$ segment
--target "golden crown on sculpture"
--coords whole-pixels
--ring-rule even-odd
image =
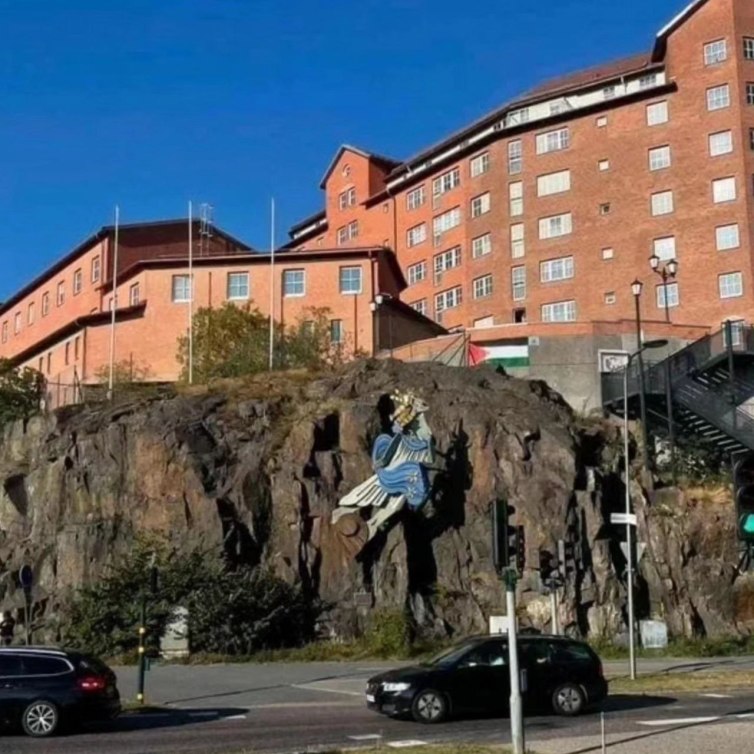
[[[417,416],[416,403],[417,397],[413,391],[397,391],[392,394],[391,398],[395,406],[395,410],[390,419],[404,427],[408,426]]]

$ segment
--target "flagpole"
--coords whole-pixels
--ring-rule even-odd
[[[194,368],[193,361],[193,325],[194,303],[194,285],[193,262],[193,211],[192,202],[188,201],[188,254],[189,276],[189,287],[190,285],[188,308],[188,383],[193,385],[193,372]]]
[[[270,291],[269,339],[269,370],[272,371],[274,366],[274,313],[275,303],[274,280],[275,237],[275,201],[273,197],[271,200],[271,231],[270,254],[270,279],[269,283]]]
[[[118,300],[117,285],[119,242],[119,206],[115,205],[115,212],[114,239],[114,246],[112,276],[113,295],[111,305],[111,323],[110,342],[109,365],[108,390],[107,396],[108,400],[112,400],[114,391],[115,353],[115,336],[116,314]]]

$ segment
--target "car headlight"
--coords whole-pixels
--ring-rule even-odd
[[[401,692],[410,689],[410,684],[406,682],[395,682],[393,683],[384,683],[382,686],[383,691],[387,693]]]

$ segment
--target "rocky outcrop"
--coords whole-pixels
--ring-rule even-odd
[[[221,545],[231,561],[265,565],[290,582],[297,582],[327,605],[322,631],[339,638],[357,633],[372,608],[410,609],[423,633],[448,634],[485,631],[489,615],[503,613],[504,595],[491,563],[490,503],[506,498],[526,533],[527,568],[520,585],[521,621],[538,627],[549,624],[549,599],[539,591],[538,550],[556,551],[557,539],[569,541],[574,554],[561,604],[561,624],[576,634],[613,635],[623,630],[625,593],[619,531],[609,524],[610,513],[624,509],[616,430],[609,425],[581,427],[566,404],[543,383],[515,380],[485,367],[476,369],[366,361],[329,376],[276,375],[200,393],[138,400],[115,406],[77,407],[6,428],[0,449],[0,608],[21,604],[15,576],[22,563],[31,563],[37,575],[37,613],[51,635],[61,603],[71,588],[96,579],[108,562],[128,556],[135,537],[146,532],[165,534],[177,548]],[[735,578],[736,550],[729,504],[690,501],[669,490],[645,499],[637,485],[640,537],[648,543],[637,594],[642,614],[665,617],[674,633],[729,633],[747,630],[753,618],[747,580]],[[390,393],[397,388],[418,390],[431,408],[427,416],[439,446],[431,502],[419,513],[406,512],[359,555],[348,530],[331,526],[330,515],[340,497],[371,474],[369,447],[386,420]]]

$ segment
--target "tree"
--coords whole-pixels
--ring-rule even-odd
[[[0,359],[0,426],[8,422],[20,419],[25,419],[39,410],[40,402],[44,392],[44,379],[38,371],[28,368],[15,368],[8,359]]]

